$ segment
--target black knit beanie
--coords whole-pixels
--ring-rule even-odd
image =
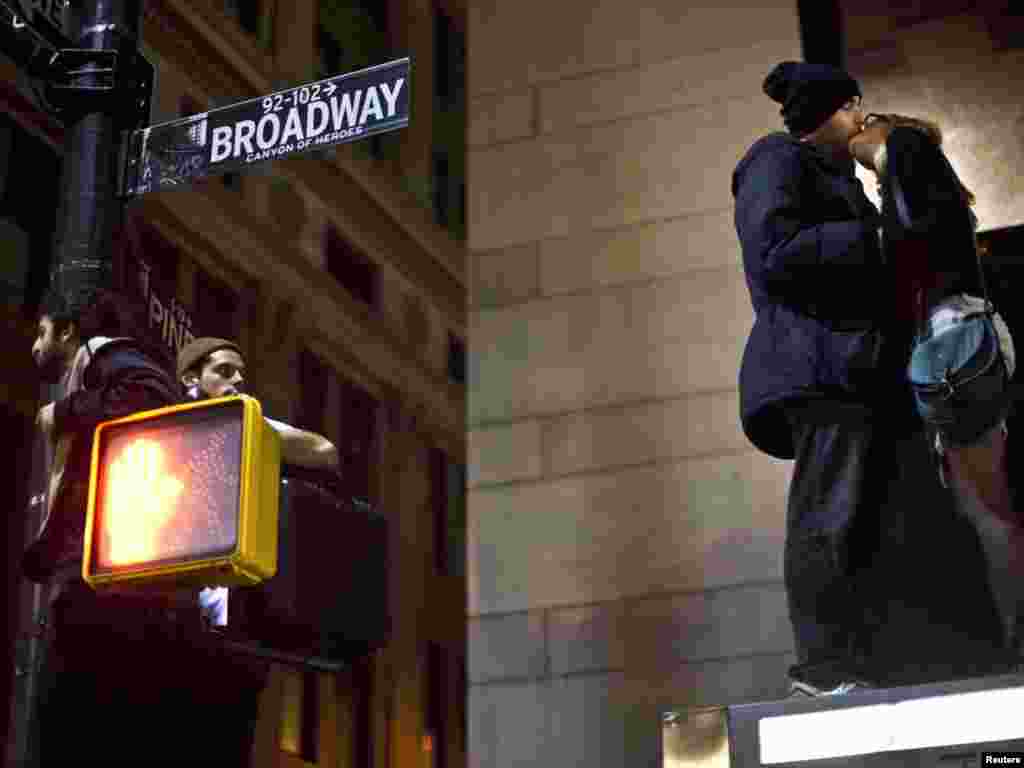
[[[788,130],[798,136],[807,134],[815,130],[850,99],[862,95],[857,81],[843,71],[830,65],[789,61],[785,61],[775,66],[764,80],[763,90],[773,100],[783,105],[780,113]]]

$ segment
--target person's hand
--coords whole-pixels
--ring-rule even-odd
[[[51,402],[38,410],[35,422],[37,428],[48,437],[52,437],[54,425],[54,403]]]
[[[875,157],[878,150],[885,142],[888,136],[889,125],[885,122],[879,120],[870,124],[850,140],[849,149],[855,160],[861,165],[870,171],[875,172]]]

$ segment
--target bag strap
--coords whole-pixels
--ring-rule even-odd
[[[889,178],[897,217],[901,226],[912,233],[922,231],[922,226],[913,221],[898,174]],[[971,234],[978,279],[985,306],[985,314],[991,317],[995,312],[987,287],[978,247],[976,229],[972,225]],[[919,287],[915,294],[914,300],[916,305],[917,334],[920,338],[927,330],[928,309],[924,289]],[[939,150],[939,156],[950,178],[956,181],[957,177],[946,155]],[[973,222],[973,213],[967,210]]]
[[[991,316],[995,311],[987,288],[977,237],[977,219],[965,201],[965,205],[971,224],[970,228],[978,279],[985,305],[986,314]],[[940,148],[939,153],[941,161],[947,172],[949,178],[962,188],[959,178],[946,155]]]
[[[892,199],[895,207],[898,222],[906,230],[912,232],[918,228],[913,222],[899,176],[890,174],[887,180],[892,194]],[[917,285],[913,297],[915,322],[916,326],[915,334],[918,339],[923,338],[927,332],[927,309],[925,305],[924,286]]]
[[[995,309],[989,294],[982,264],[980,250],[978,246],[977,235],[976,230],[972,229],[972,241],[974,246],[975,256],[979,283],[985,304],[985,313],[991,316],[995,314]]]

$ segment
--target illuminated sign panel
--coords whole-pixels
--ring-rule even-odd
[[[245,396],[235,396],[148,411],[97,426],[92,456],[83,576],[93,587],[168,584],[185,586],[256,584],[276,572],[280,450],[278,434],[264,421],[258,401]]]

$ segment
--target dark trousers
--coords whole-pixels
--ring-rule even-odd
[[[36,713],[29,765],[47,766],[67,765],[70,758],[114,766],[172,762],[188,765],[248,766],[259,696],[266,674],[265,663],[250,664],[224,651],[215,638],[202,631],[195,601],[172,607],[149,598],[99,595],[82,583],[74,583],[64,588],[50,607],[46,640],[37,684]]]
[[[925,433],[876,416],[862,405],[817,401],[786,408],[797,451],[788,501],[784,575],[798,661],[791,675],[826,688],[857,678],[880,684],[904,684],[1007,671],[1009,663],[980,545],[973,525],[958,514],[952,494],[940,485]]]

